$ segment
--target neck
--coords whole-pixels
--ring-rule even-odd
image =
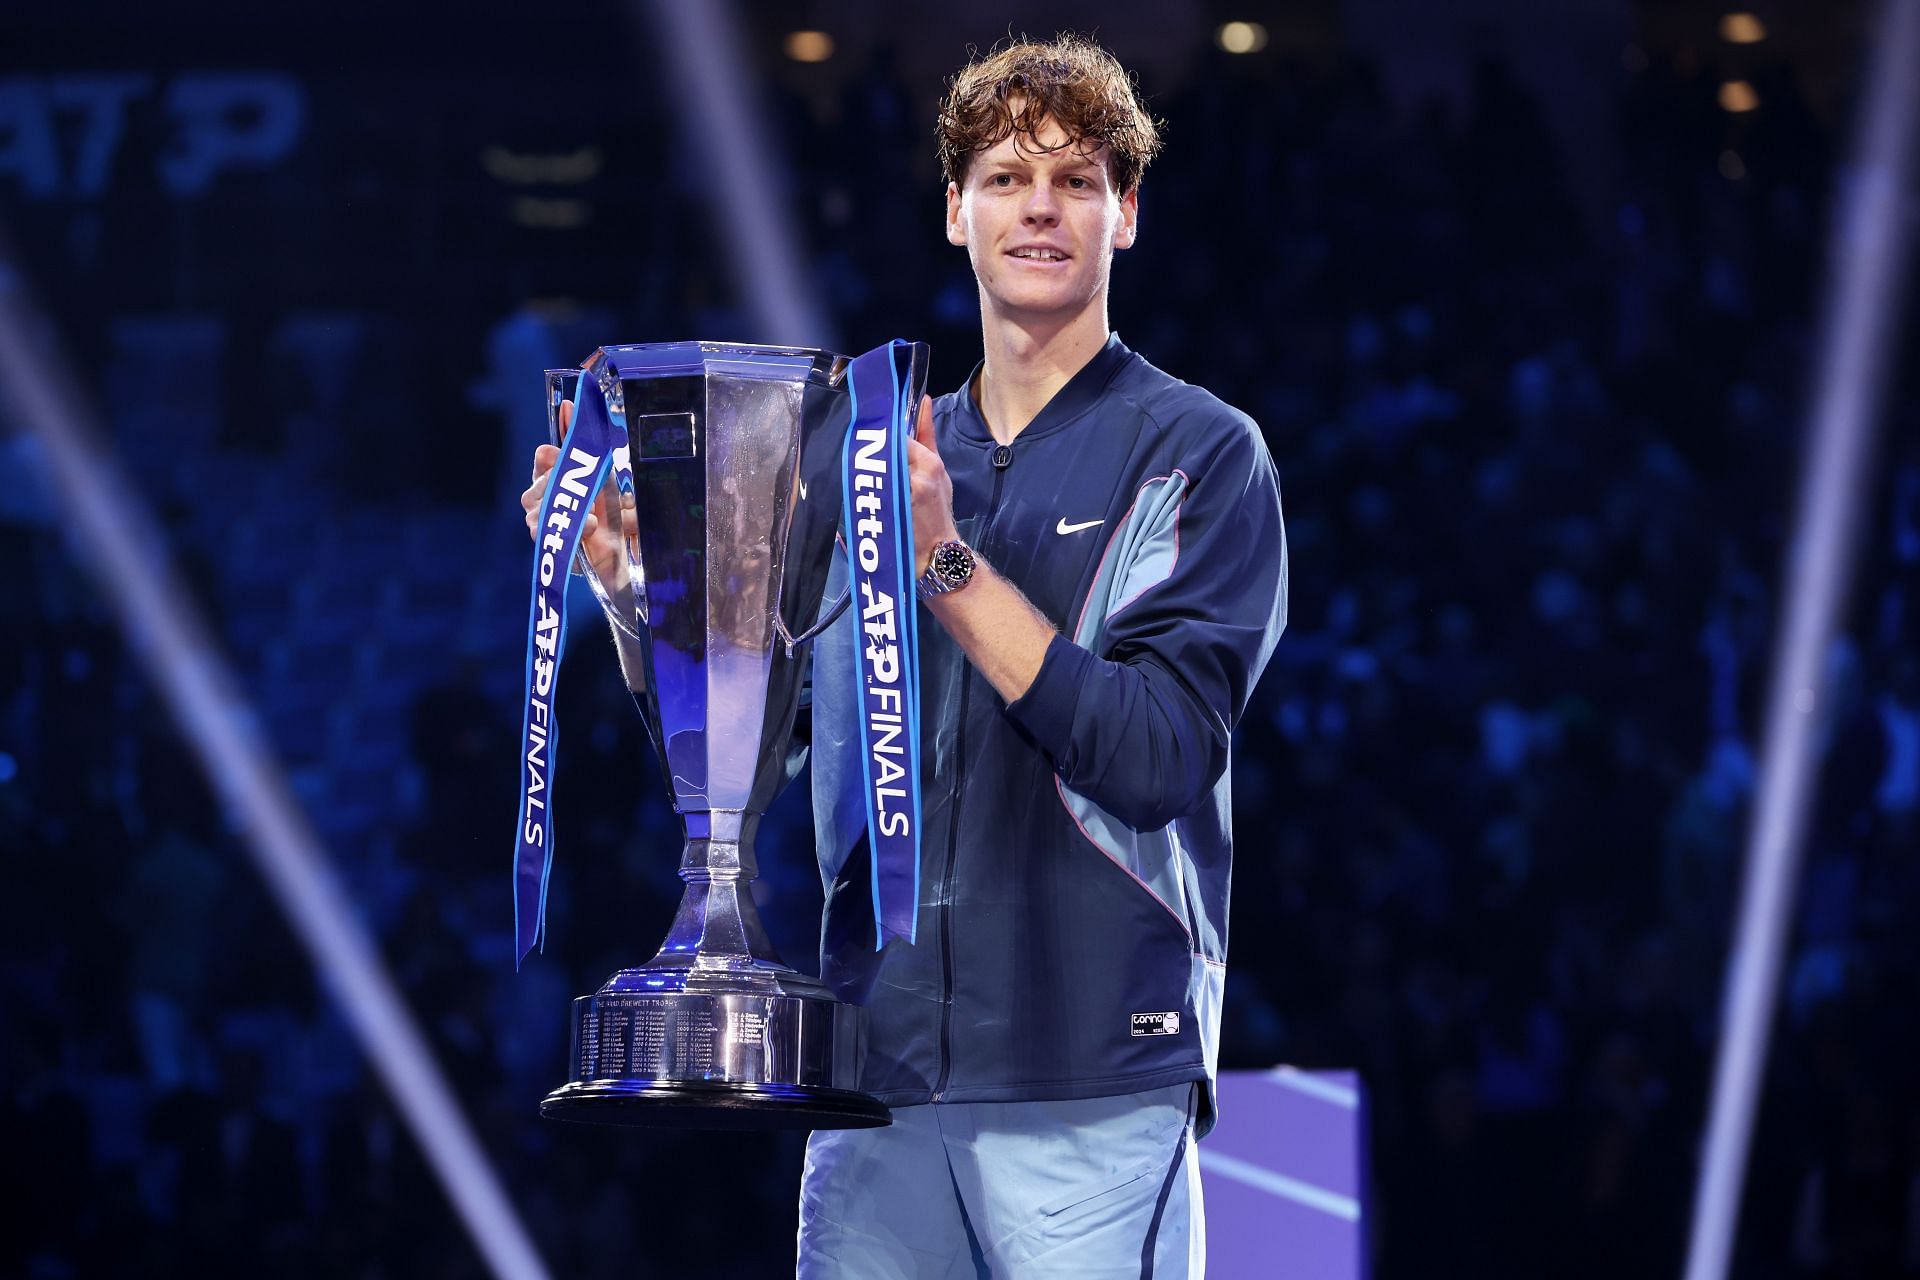
[[[1098,353],[1109,337],[1105,291],[1070,316],[1053,315],[1033,317],[997,313],[983,293],[982,302],[984,361],[976,396],[982,415],[996,441],[1009,444],[1029,425],[1056,393]]]

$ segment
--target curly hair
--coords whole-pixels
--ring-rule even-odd
[[[1161,148],[1160,125],[1147,110],[1133,77],[1103,47],[1079,35],[1063,34],[1048,42],[1022,40],[997,47],[984,58],[976,56],[951,81],[937,117],[938,152],[946,180],[961,183],[973,156],[1016,134],[1034,137],[1046,119],[1056,123],[1069,135],[1065,145],[1106,145],[1109,172],[1120,195],[1136,189],[1147,166]]]

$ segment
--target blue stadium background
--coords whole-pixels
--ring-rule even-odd
[[[1065,5],[920,16],[900,6],[751,3],[742,21],[811,280],[847,351],[905,334],[933,343],[937,387],[956,385],[979,356],[971,275],[941,235],[931,112],[942,74],[1008,29],[1094,28],[1132,66],[1170,131],[1142,194],[1142,243],[1115,264],[1114,325],[1134,348],[1255,416],[1280,467],[1293,557],[1292,622],[1240,733],[1234,775],[1239,843],[1224,1066],[1357,1066],[1373,1095],[1374,1244],[1381,1277],[1671,1275],[1682,1255],[1792,503],[1834,169],[1857,79],[1862,13],[1855,5],[1775,4],[1758,45],[1722,40],[1720,6],[1674,0],[1431,9],[1384,3]],[[528,556],[516,497],[545,424],[538,372],[610,341],[755,336],[735,290],[705,142],[684,127],[643,21],[617,3],[393,11],[356,0],[321,9],[15,5],[0,20],[0,222],[256,704],[269,737],[553,1267],[573,1275],[773,1275],[791,1264],[798,1139],[560,1130],[533,1111],[564,1070],[564,1002],[651,950],[670,918],[678,837],[607,645],[578,630],[564,681],[552,943],[516,976],[507,867]],[[0,435],[0,828],[8,922],[0,934],[1,1273],[27,1275],[475,1276],[482,1268],[64,538],[35,446]],[[1908,328],[1823,736],[1823,774],[1741,1235],[1741,1277],[1920,1275],[1920,1075],[1915,1074],[1920,868],[1920,407]],[[787,958],[811,965],[819,901],[800,787],[763,835],[762,904]],[[1263,22],[1263,46],[1231,56],[1215,38],[1225,19]],[[803,64],[782,43],[799,26],[835,36],[833,56]]]

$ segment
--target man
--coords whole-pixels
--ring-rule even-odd
[[[1286,552],[1274,468],[1251,420],[1132,354],[1107,328],[1108,275],[1114,253],[1135,241],[1140,175],[1159,147],[1158,130],[1119,63],[1089,41],[1068,37],[1004,48],[957,75],[938,117],[949,241],[967,250],[979,287],[985,358],[962,389],[923,406],[910,455],[918,568],[929,625],[922,625],[923,865],[918,942],[876,950],[859,779],[850,618],[819,639],[813,701],[814,807],[826,897],[822,977],[871,1013],[863,1086],[894,1108],[890,1128],[814,1133],[802,1185],[798,1267],[801,1277],[1200,1275],[1205,1261],[1195,1138],[1212,1125],[1231,852],[1228,774],[1230,734],[1285,622]],[[617,545],[603,538],[595,562],[617,574]],[[551,451],[524,500],[536,512]]]

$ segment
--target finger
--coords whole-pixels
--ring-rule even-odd
[[[590,514],[597,515],[603,523],[610,522],[616,509],[614,504],[618,486],[617,477],[610,472],[604,478],[586,508]]]
[[[558,447],[550,444],[542,444],[537,447],[534,454],[532,476],[536,482],[554,467],[559,456]]]
[[[910,472],[930,472],[944,469],[944,463],[937,451],[923,444],[917,439],[909,439],[907,443],[909,467]]]
[[[560,403],[557,417],[560,430],[563,435],[570,427],[573,418],[574,406],[573,401],[564,399]]]
[[[931,397],[923,395],[921,399],[914,437],[917,442],[938,453],[935,441],[933,414],[933,403]]]

